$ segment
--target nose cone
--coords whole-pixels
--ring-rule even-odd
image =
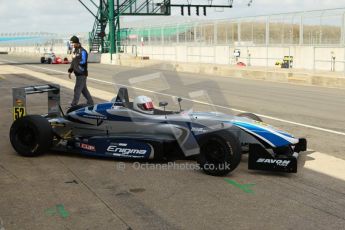
[[[284,131],[274,127],[265,123],[256,121],[246,118],[240,118],[242,119],[237,119],[232,121],[232,123],[248,133],[252,134],[252,135],[257,137],[271,145],[273,147],[277,147],[289,145],[298,143],[298,139],[294,138],[294,136]]]

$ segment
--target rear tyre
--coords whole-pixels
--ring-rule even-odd
[[[241,113],[236,116],[241,117],[246,117],[256,121],[263,122],[263,121],[260,117],[253,113]]]
[[[200,166],[206,174],[214,176],[225,176],[236,168],[240,162],[241,158],[241,148],[239,140],[231,133],[226,131],[220,131],[213,134],[208,135],[200,139],[199,143],[200,149],[200,153],[198,158],[198,162]]]
[[[51,127],[47,119],[41,116],[37,115],[30,115],[17,119],[12,125],[10,131],[10,140],[13,147],[19,155],[30,157],[37,156],[47,151],[51,148],[53,139],[53,132]]]
[[[45,62],[45,58],[43,57],[41,57],[40,62],[43,64]]]
[[[52,59],[50,58],[48,58],[47,61],[48,64],[51,64],[52,63]]]

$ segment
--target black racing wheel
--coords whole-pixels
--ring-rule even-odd
[[[20,118],[15,121],[12,125],[10,131],[10,140],[13,147],[17,152],[19,154],[23,156],[37,156],[47,151],[51,148],[53,139],[53,132],[51,126],[46,118],[38,115],[29,115]]]
[[[199,140],[200,153],[198,158],[198,162],[200,166],[206,174],[214,176],[224,176],[236,168],[240,162],[241,158],[241,148],[240,143],[238,139],[235,135],[227,131],[219,131],[214,133],[206,135]]]

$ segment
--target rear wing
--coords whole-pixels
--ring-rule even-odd
[[[15,120],[26,115],[26,96],[32,94],[44,93],[48,93],[48,116],[56,117],[57,116],[61,116],[60,97],[60,86],[55,84],[49,84],[45,85],[40,85],[21,87],[16,88],[12,88],[13,102],[13,119]]]

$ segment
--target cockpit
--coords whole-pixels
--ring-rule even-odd
[[[165,110],[165,107],[169,104],[166,102],[161,102],[160,101],[159,106],[164,108],[163,110],[155,108],[152,105],[152,112],[151,110],[151,106],[147,106],[147,110],[150,110],[150,113],[148,113],[143,110],[137,108],[142,106],[137,106],[133,103],[137,103],[135,101],[131,102],[129,99],[128,89],[123,87],[121,87],[118,92],[117,96],[116,97],[112,99],[113,106],[122,106],[129,109],[142,113],[150,114],[155,115],[164,115],[177,114],[181,112],[182,111],[169,111]],[[142,102],[145,104],[151,105],[149,104],[153,102],[143,100],[145,101]],[[146,97],[144,96],[139,96],[142,97]]]

